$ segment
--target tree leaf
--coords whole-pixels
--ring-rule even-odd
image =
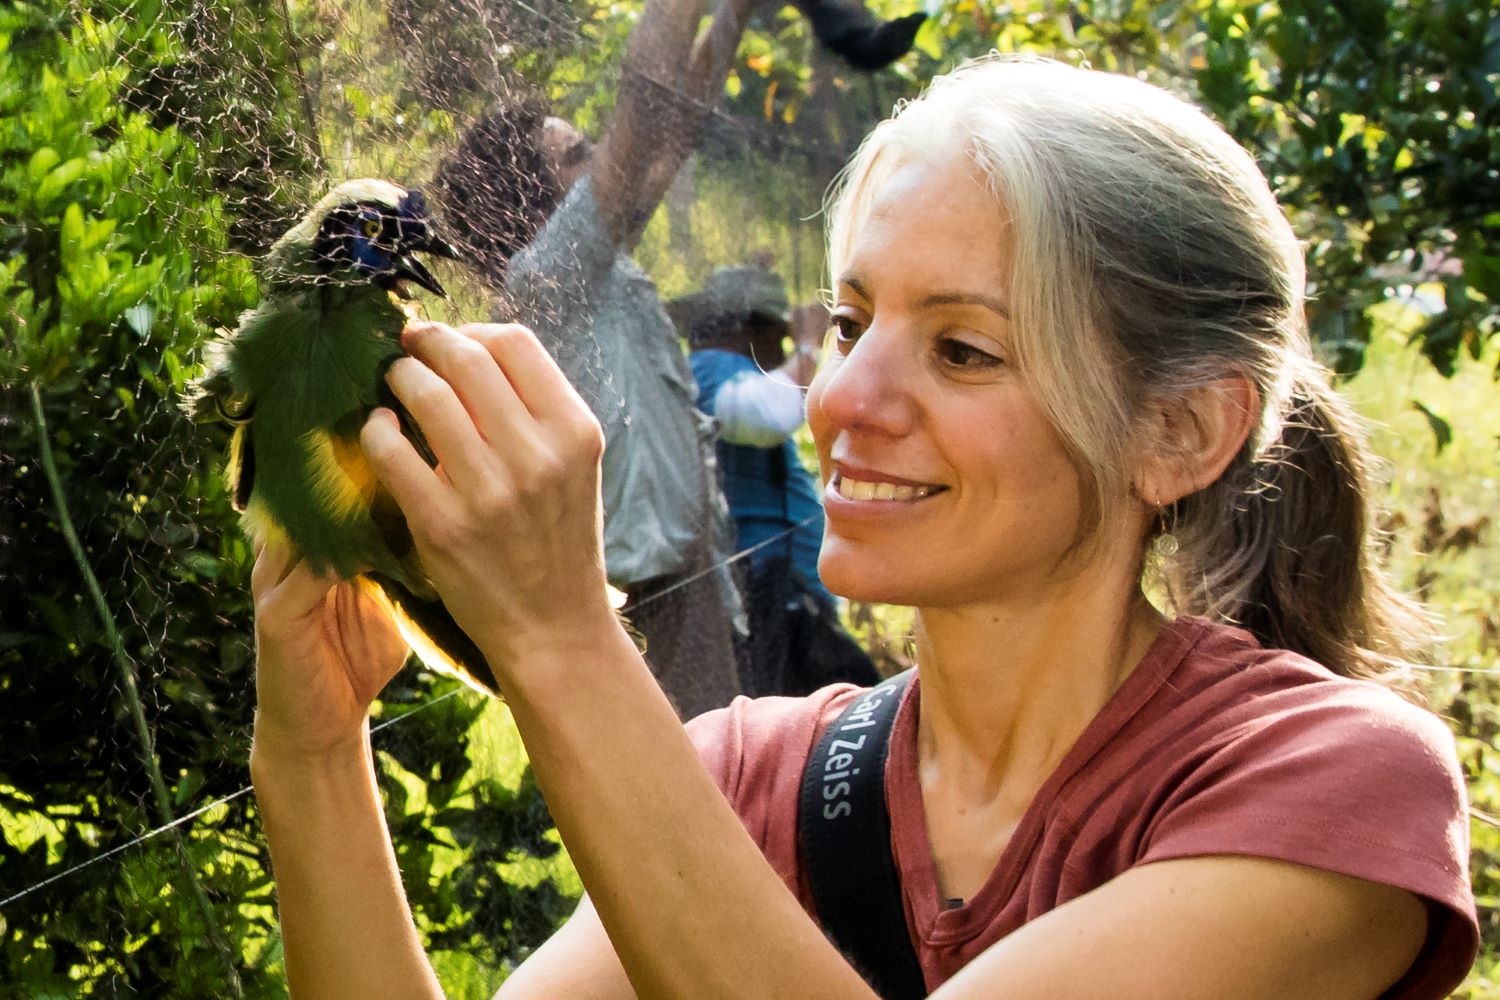
[[[1449,421],[1440,416],[1420,401],[1412,400],[1412,406],[1420,412],[1426,419],[1435,439],[1435,452],[1440,453],[1451,443],[1453,435],[1452,427]]]

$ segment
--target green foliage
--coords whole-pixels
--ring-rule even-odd
[[[8,836],[0,860],[4,884],[19,890],[155,825],[140,743],[119,692],[123,682],[109,630],[120,630],[124,656],[142,677],[164,767],[184,803],[199,793],[232,791],[243,774],[243,759],[225,758],[224,746],[244,746],[247,720],[236,693],[249,679],[246,636],[216,627],[222,616],[244,615],[244,543],[231,531],[222,487],[203,465],[181,465],[202,451],[168,402],[184,387],[192,350],[213,322],[230,322],[254,290],[245,261],[220,253],[226,239],[218,202],[206,193],[198,152],[175,129],[157,129],[122,102],[124,29],[82,14],[60,34],[58,9],[20,4],[0,14],[0,241],[7,247],[0,326],[1,532],[23,555],[0,566],[0,685],[9,710],[0,812]],[[168,836],[123,859],[112,878],[44,890],[8,910],[0,977],[45,995],[74,996],[102,977],[142,983],[171,980],[225,996],[225,968]],[[256,839],[242,804],[187,836],[183,847],[209,893],[230,903],[215,923],[249,940],[269,933],[268,876],[223,847]],[[81,571],[65,543],[58,504],[37,462],[47,434],[87,559],[117,617],[106,626],[87,599]],[[28,385],[41,390],[46,429],[29,419]]]
[[[92,860],[165,822],[152,791],[158,774],[175,817],[228,797],[192,821],[19,897],[0,913],[0,982],[28,997],[144,995],[276,997],[285,992],[269,868],[251,795],[243,795],[253,698],[247,549],[221,482],[222,440],[190,425],[179,405],[200,344],[254,301],[256,287],[244,246],[265,246],[268,222],[320,181],[278,179],[277,170],[309,170],[295,143],[259,143],[266,123],[295,120],[298,88],[263,85],[296,74],[254,64],[254,56],[283,52],[277,37],[255,43],[229,3],[196,6],[198,40],[218,29],[245,42],[242,50],[200,50],[166,4],[143,0],[126,16],[101,17],[61,0],[43,0],[0,10],[0,552],[0,900]],[[494,987],[506,968],[556,924],[578,893],[516,742],[501,746],[504,712],[442,682],[418,673],[387,692],[383,711],[392,716],[435,702],[377,739],[401,857],[419,920],[435,951],[464,954],[462,974]],[[44,443],[54,453],[63,496],[54,495],[41,465]],[[257,152],[271,155],[271,173],[246,181],[244,166]],[[108,622],[92,604],[80,560],[102,588]],[[128,689],[136,687],[155,755],[141,737]],[[239,101],[256,92],[271,102],[250,115]],[[477,766],[469,740],[485,742],[495,754]],[[41,392],[43,422],[31,418],[32,388]],[[66,543],[68,526],[80,538],[81,561]]]
[[[931,76],[988,51],[1038,54],[1147,77],[1197,100],[1256,155],[1308,247],[1311,328],[1337,369],[1357,371],[1371,332],[1371,311],[1396,288],[1437,280],[1444,306],[1412,333],[1436,368],[1450,373],[1461,351],[1477,358],[1500,325],[1500,257],[1493,246],[1500,231],[1500,106],[1500,21],[1493,4],[1446,0],[1247,3],[1242,0],[1177,0],[1156,4],[956,1],[943,6],[918,35],[916,51],[886,75],[863,77],[812,48],[803,22],[784,12],[750,43],[729,89],[729,106],[802,151],[813,173],[827,179],[869,126],[899,99],[915,95]],[[873,4],[889,14],[907,13],[913,3]]]
[[[1199,13],[1206,40],[1191,65],[1202,97],[1232,131],[1256,152],[1309,243],[1313,330],[1346,370],[1357,368],[1370,332],[1372,310],[1392,286],[1440,279],[1445,307],[1412,333],[1436,368],[1451,374],[1460,350],[1478,358],[1500,319],[1500,262],[1493,245],[1500,232],[1500,177],[1493,168],[1500,156],[1500,100],[1500,23],[1491,4],[1438,0],[1393,4],[1364,0],[1333,4],[1283,0],[1277,8],[1214,2]]]

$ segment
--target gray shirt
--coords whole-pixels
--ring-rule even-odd
[[[531,326],[599,419],[606,437],[602,474],[606,566],[611,582],[622,588],[688,568],[694,550],[706,544],[714,562],[723,562],[730,550],[728,517],[713,462],[713,422],[696,408],[697,388],[675,330],[649,277],[614,244],[593,195],[590,179],[577,181],[534,240],[512,258],[507,269],[506,289],[521,320]]]

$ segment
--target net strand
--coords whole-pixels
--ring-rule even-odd
[[[135,838],[40,881],[0,900],[0,909],[56,882],[170,831],[218,807],[241,797],[254,789],[249,785],[161,825]],[[818,515],[811,515],[800,522],[701,571],[676,582],[671,586],[634,602],[621,609],[621,614],[626,615],[680,588],[691,584],[722,570],[787,537],[794,532],[809,525],[818,519]],[[458,687],[421,703],[397,716],[372,725],[370,731],[372,736],[407,720],[464,692],[465,688]]]

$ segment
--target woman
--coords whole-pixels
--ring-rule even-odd
[[[1371,566],[1361,440],[1307,349],[1299,247],[1250,159],[1200,113],[1144,83],[1040,62],[993,60],[966,65],[876,130],[848,169],[830,221],[836,345],[807,399],[827,490],[821,576],[837,594],[918,607],[917,674],[895,721],[885,782],[906,918],[928,988],[942,997],[1441,997],[1461,979],[1477,948],[1461,778],[1443,725],[1365,677],[1405,658],[1421,623]],[[502,997],[872,997],[872,991],[807,916],[794,836],[796,785],[815,736],[858,692],[832,687],[805,699],[743,700],[681,728],[607,605],[599,546],[598,429],[532,337],[516,327],[413,328],[390,383],[424,428],[443,469],[430,471],[383,412],[370,419],[363,444],[410,518],[416,543],[447,603],[496,668],[549,804],[590,895],[577,915],[504,984]],[[400,647],[347,586],[310,577],[286,552],[267,551],[256,566],[260,706],[252,766],[278,878],[290,976],[305,995],[438,995],[403,899],[372,780],[364,710],[402,661]],[[1168,621],[1141,594],[1149,562],[1182,617]]]

